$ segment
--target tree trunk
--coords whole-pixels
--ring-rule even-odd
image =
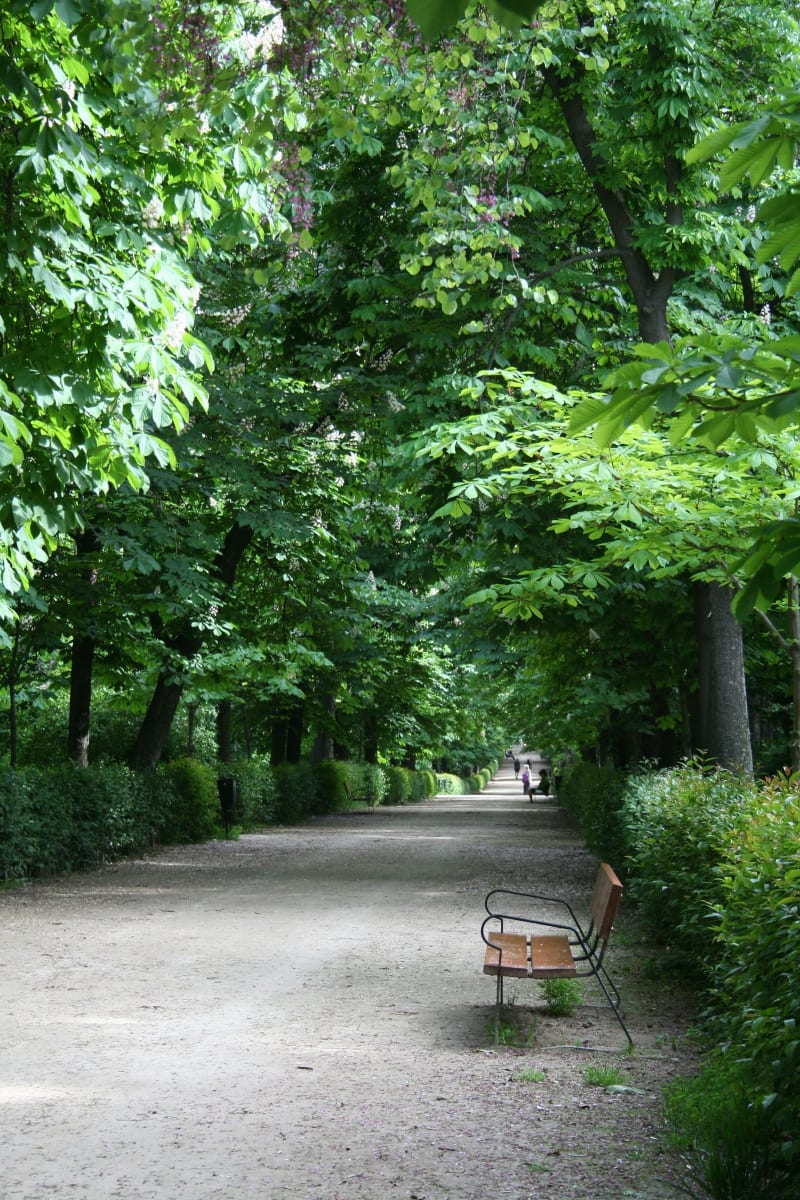
[[[667,321],[667,306],[678,273],[670,267],[655,273],[636,243],[636,221],[628,200],[622,191],[609,188],[604,182],[609,167],[597,151],[598,141],[579,90],[585,71],[582,61],[576,60],[565,69],[553,66],[544,70],[544,77],[562,113],[572,142],[608,223],[636,307],[640,338],[648,344],[670,339]],[[677,159],[667,157],[664,162],[667,200],[665,215],[668,224],[681,224],[682,210],[678,200],[681,165]]]
[[[800,586],[796,577],[792,576],[789,583],[789,603],[788,607],[790,628],[793,684],[793,701],[791,747],[791,768],[793,773],[800,771]]]
[[[312,762],[334,759],[334,742],[331,729],[327,728],[319,731],[315,737],[310,756]],[[334,695],[329,693],[324,697],[323,706],[330,718],[331,725],[335,722],[336,714],[336,699]]]
[[[216,736],[218,761],[222,763],[231,763],[233,755],[232,734],[232,700],[224,699],[218,703],[216,714]]]
[[[286,755],[288,724],[287,717],[283,713],[275,715],[271,723],[270,742],[270,766],[279,766],[286,762]]]
[[[295,699],[288,715],[286,745],[286,762],[296,764],[301,761],[302,743],[305,726],[304,718],[305,712],[305,702],[300,699]]]
[[[636,240],[635,198],[607,184],[609,172],[580,90],[587,71],[577,54],[573,61],[546,68],[544,78],[560,108],[574,146],[606,218],[636,306],[640,339],[648,343],[671,339],[667,319],[667,304],[681,271],[673,268],[654,270]],[[752,773],[753,766],[745,684],[742,631],[731,611],[731,592],[719,585],[698,585],[695,594],[700,677],[699,726],[694,742],[727,768]],[[681,226],[683,214],[680,196],[682,161],[667,152],[662,161],[665,200],[663,214],[666,225]]]
[[[188,705],[187,710],[187,753],[190,758],[194,758],[196,748],[195,744],[196,722],[199,703],[195,702]]]
[[[378,760],[378,726],[377,715],[373,709],[365,715],[363,728],[364,732],[364,757],[366,763],[373,764],[377,764]]]
[[[20,622],[19,617],[15,623],[13,643],[8,674],[9,706],[9,737],[10,741],[9,756],[9,764],[12,770],[16,768],[18,756],[18,724],[17,687],[20,657],[21,636],[20,631]]]
[[[131,758],[133,770],[145,770],[156,766],[160,760],[183,692],[183,684],[174,680],[174,670],[167,675],[164,671],[160,674],[155,691],[140,728]],[[253,536],[253,527],[237,523],[229,531],[214,562],[214,574],[229,588],[233,583],[238,565]],[[165,644],[187,659],[196,654],[202,649],[204,637],[194,631],[188,634],[184,628],[171,636],[167,631],[162,638]]]
[[[76,634],[72,642],[69,713],[67,747],[69,755],[77,767],[84,769],[89,766],[89,751],[93,665],[95,646],[95,637],[89,634],[80,635]]]
[[[172,680],[168,682],[166,674],[162,673],[159,677],[154,693],[143,720],[131,758],[131,767],[135,770],[141,771],[154,768],[160,761],[164,751],[174,717],[182,696],[183,684]]]
[[[695,605],[699,679],[698,710],[694,742],[696,749],[705,752],[721,766],[729,770],[752,774],[753,766],[744,669],[744,652],[742,628],[735,619],[731,607],[733,590],[714,583],[696,583],[695,588]]]

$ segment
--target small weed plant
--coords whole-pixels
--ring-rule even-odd
[[[578,980],[566,978],[564,979],[551,979],[543,981],[540,985],[546,1004],[548,1013],[555,1017],[570,1017],[574,1016],[582,1001],[582,995],[581,986]]]
[[[499,1019],[494,1017],[487,1027],[487,1035],[495,1044],[510,1047],[523,1047],[530,1046],[535,1040],[537,1030],[536,1019],[527,1009],[519,1008],[510,1005],[502,1008],[500,1012]]]
[[[515,1077],[518,1082],[544,1082],[546,1075],[542,1069],[536,1068],[529,1068],[522,1071]]]

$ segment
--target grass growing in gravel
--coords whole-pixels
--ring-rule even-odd
[[[496,1044],[512,1047],[524,1047],[529,1046],[535,1041],[537,1030],[536,1016],[528,1010],[510,1005],[501,1008],[498,1022],[494,1016],[486,1027],[486,1037]]]
[[[584,1072],[584,1079],[586,1083],[595,1086],[605,1087],[623,1084],[625,1079],[624,1075],[616,1066],[588,1066]]]

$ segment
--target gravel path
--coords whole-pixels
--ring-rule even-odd
[[[158,850],[144,859],[0,895],[0,1145],[0,1200],[386,1200],[590,1200],[674,1197],[675,1159],[663,1152],[658,1091],[663,1081],[693,1067],[693,1053],[684,1036],[692,1012],[680,993],[642,978],[641,958],[651,953],[624,903],[608,960],[638,1049],[628,1055],[624,1036],[596,986],[585,985],[585,1004],[574,1018],[549,1018],[532,983],[512,983],[515,1010],[532,1039],[525,1047],[493,1044],[494,980],[483,975],[480,929],[484,893],[497,884],[568,894],[582,912],[597,866],[553,800],[527,801],[507,762],[482,796],[436,798],[421,805],[345,814],[227,842]],[[587,1064],[618,1065],[630,1090],[611,1094],[584,1081]],[[541,1083],[519,1078],[532,1070],[544,1072]]]

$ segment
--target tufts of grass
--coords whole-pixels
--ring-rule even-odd
[[[593,1086],[606,1087],[623,1084],[625,1077],[621,1070],[615,1066],[607,1065],[594,1065],[586,1068],[584,1072],[584,1079],[586,1083]]]

